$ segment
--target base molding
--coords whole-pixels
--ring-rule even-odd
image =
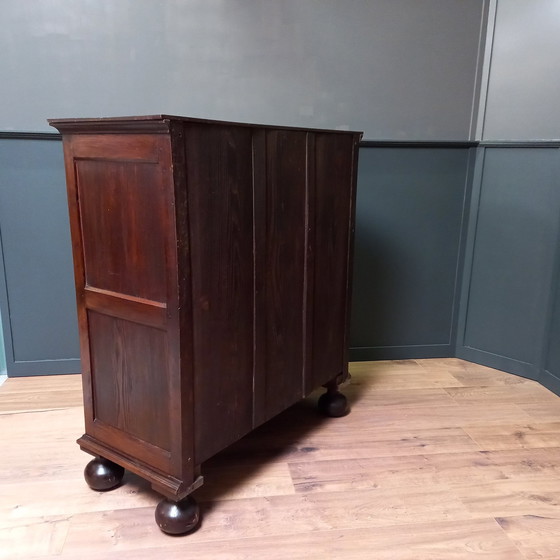
[[[560,395],[560,379],[548,371],[543,371],[538,380],[538,382],[551,391],[557,395]]]
[[[76,441],[82,450],[94,456],[99,456],[114,462],[128,470],[147,480],[151,483],[153,489],[165,496],[176,501],[181,500],[203,484],[204,480],[202,476],[197,476],[193,483],[189,484],[175,477],[157,470],[150,466],[124,454],[110,447],[86,434]]]

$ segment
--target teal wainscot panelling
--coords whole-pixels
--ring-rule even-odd
[[[4,134],[0,136],[0,301],[8,376],[15,376],[80,372],[80,367],[75,296],[62,147],[59,136],[44,134]]]
[[[353,299],[350,359],[357,360],[393,359],[453,356],[455,351],[456,307],[461,269],[462,251],[469,197],[470,174],[475,149],[470,144],[406,144],[366,142],[360,151],[358,182]]]
[[[4,345],[3,328],[2,330],[1,312],[0,314],[0,376],[6,374],[6,358]]]
[[[480,147],[473,186],[472,206],[466,255],[457,350],[458,357],[538,380],[557,391],[560,387],[560,307],[558,286],[560,251],[560,151],[556,142],[544,143],[513,143],[491,144]]]

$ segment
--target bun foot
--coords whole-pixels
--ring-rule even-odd
[[[89,487],[97,491],[106,491],[118,487],[122,481],[124,474],[124,468],[113,462],[101,457],[97,457],[88,463],[84,471],[84,477]]]
[[[182,500],[177,502],[167,499],[163,499],[157,506],[155,512],[156,523],[163,532],[172,535],[181,535],[192,531],[198,526],[199,520],[199,508],[197,503],[190,495]]]
[[[328,389],[327,393],[321,395],[318,401],[318,410],[325,415],[331,417],[342,417],[348,414],[350,410],[345,396],[337,390]]]

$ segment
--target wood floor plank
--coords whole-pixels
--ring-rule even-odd
[[[529,560],[558,560],[560,557],[560,523],[557,517],[553,518],[533,515],[525,515],[517,517],[506,517],[498,518],[497,521],[510,539],[522,553],[525,558]]]
[[[479,444],[483,450],[518,449],[532,449],[546,447],[551,447],[555,448],[560,447],[560,422],[542,423],[531,421],[527,423],[485,426],[481,425],[476,426],[471,425],[464,428],[471,438]]]
[[[463,403],[480,403],[487,402],[493,405],[497,403],[517,403],[522,409],[524,404],[536,404],[541,405],[542,403],[557,404],[558,397],[542,386],[535,382],[529,382],[517,384],[496,386],[460,387],[450,387],[445,390],[456,402]]]
[[[556,400],[534,403],[526,403],[519,405],[534,421],[545,422],[560,422],[560,398],[556,398]]]
[[[434,482],[438,484],[446,484],[452,487],[459,485],[484,483],[507,480],[526,481],[527,486],[530,486],[530,481],[539,480],[549,481],[553,486],[555,482],[560,485],[560,448],[538,448],[536,449],[520,449],[492,451],[435,454],[426,456],[426,460],[429,466],[435,469]]]
[[[560,528],[560,480],[556,478],[551,480],[536,480],[512,479],[473,484],[469,484],[462,486],[457,485],[453,489],[474,517],[506,517],[526,515],[531,515],[557,518]]]
[[[132,475],[127,475],[127,483],[111,492],[103,493],[95,492],[84,486],[81,470],[62,482],[58,480],[47,480],[35,481],[21,480],[20,482],[0,483],[0,494],[2,498],[0,505],[0,528],[6,522],[13,526],[13,520],[18,519],[24,521],[29,518],[60,516],[69,516],[88,511],[103,511],[107,509],[124,509],[149,505],[154,507],[161,497],[153,492],[147,483]]]
[[[349,385],[344,391],[345,395],[352,401],[362,401],[370,407],[376,407],[380,406],[387,407],[427,407],[440,406],[444,404],[455,405],[455,399],[443,388],[411,389],[391,390],[376,388],[363,394],[361,385],[356,382]]]
[[[27,393],[37,391],[44,393],[49,393],[55,391],[81,389],[81,375],[77,374],[69,375],[38,376],[26,377],[20,377],[8,378],[2,386],[1,392],[2,396],[15,393]]]
[[[295,493],[293,481],[288,464],[284,462],[253,462],[250,467],[246,464],[229,465],[227,460],[204,468],[204,475],[205,483],[197,492],[197,499],[202,501],[225,500],[265,496],[287,495]]]
[[[372,380],[368,380],[367,385],[379,389],[391,390],[406,389],[410,390],[415,389],[427,389],[453,387],[458,387],[463,386],[462,382],[457,379],[449,372],[442,370],[427,371],[421,370],[415,372],[412,370],[396,370],[392,371],[374,370],[369,374]]]
[[[384,457],[357,459],[343,459],[290,463],[290,469],[296,491],[303,493],[360,490],[383,488],[424,487],[428,485],[434,489],[438,487],[436,480],[436,468],[430,464],[426,456],[420,455]]]
[[[81,375],[61,375],[60,376],[38,377],[10,378],[1,386],[0,415],[21,412],[49,410],[55,408],[61,408],[81,406],[82,402]]]
[[[556,483],[560,488],[560,448],[543,448],[484,452],[440,453],[429,455],[416,455],[354,459],[342,459],[326,461],[295,462],[289,464],[296,492],[335,491],[363,488],[405,487],[415,485],[430,485],[435,488],[445,486],[449,487],[506,480],[527,481],[543,480],[551,482],[551,489]]]
[[[67,517],[53,517],[49,518],[26,519],[24,523],[13,522],[10,527],[5,521],[0,528],[0,559],[19,559],[26,560],[38,556],[57,557],[61,554],[67,535],[70,522]]]
[[[349,366],[350,373],[356,373],[365,372],[369,375],[374,372],[379,372],[383,373],[399,371],[404,372],[408,371],[408,372],[416,374],[420,373],[423,369],[417,360],[381,360],[377,361],[350,362]]]
[[[503,372],[487,367],[457,359],[427,359],[415,360],[419,365],[428,370],[445,370],[460,382],[463,386],[468,387],[509,386],[515,384],[524,384],[532,382],[524,378]]]
[[[51,410],[57,408],[63,408],[79,406],[82,399],[81,390],[76,390],[72,391],[62,391],[52,392],[44,394],[39,391],[27,394],[23,393],[15,393],[8,396],[0,401],[0,415],[22,412]]]
[[[357,423],[363,423],[369,421],[382,428],[423,429],[434,429],[440,427],[454,427],[458,428],[476,426],[500,425],[506,423],[530,423],[532,419],[519,405],[512,403],[498,403],[492,406],[483,403],[444,405],[430,408],[426,407],[388,407],[383,409],[375,408],[355,408],[352,413]]]
[[[24,412],[0,415],[0,432],[3,436],[2,449],[2,461],[0,461],[0,484],[4,481],[15,481],[22,480],[39,481],[60,480],[82,471],[86,457],[75,443],[76,439],[82,435],[84,429],[83,410],[80,406],[56,410],[50,410],[38,412]]]

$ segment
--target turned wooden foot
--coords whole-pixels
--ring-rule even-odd
[[[105,491],[110,490],[120,485],[124,475],[124,468],[117,464],[102,457],[97,457],[88,463],[84,471],[84,476],[89,487],[97,491]]]
[[[327,392],[320,397],[318,401],[318,409],[325,415],[331,417],[341,417],[347,415],[350,411],[345,395],[344,395],[338,391],[338,385],[335,383],[330,383],[325,386],[327,388]]]
[[[199,522],[199,508],[197,503],[190,495],[178,502],[165,498],[156,507],[155,514],[156,523],[165,534],[178,535],[193,531],[197,526]]]

